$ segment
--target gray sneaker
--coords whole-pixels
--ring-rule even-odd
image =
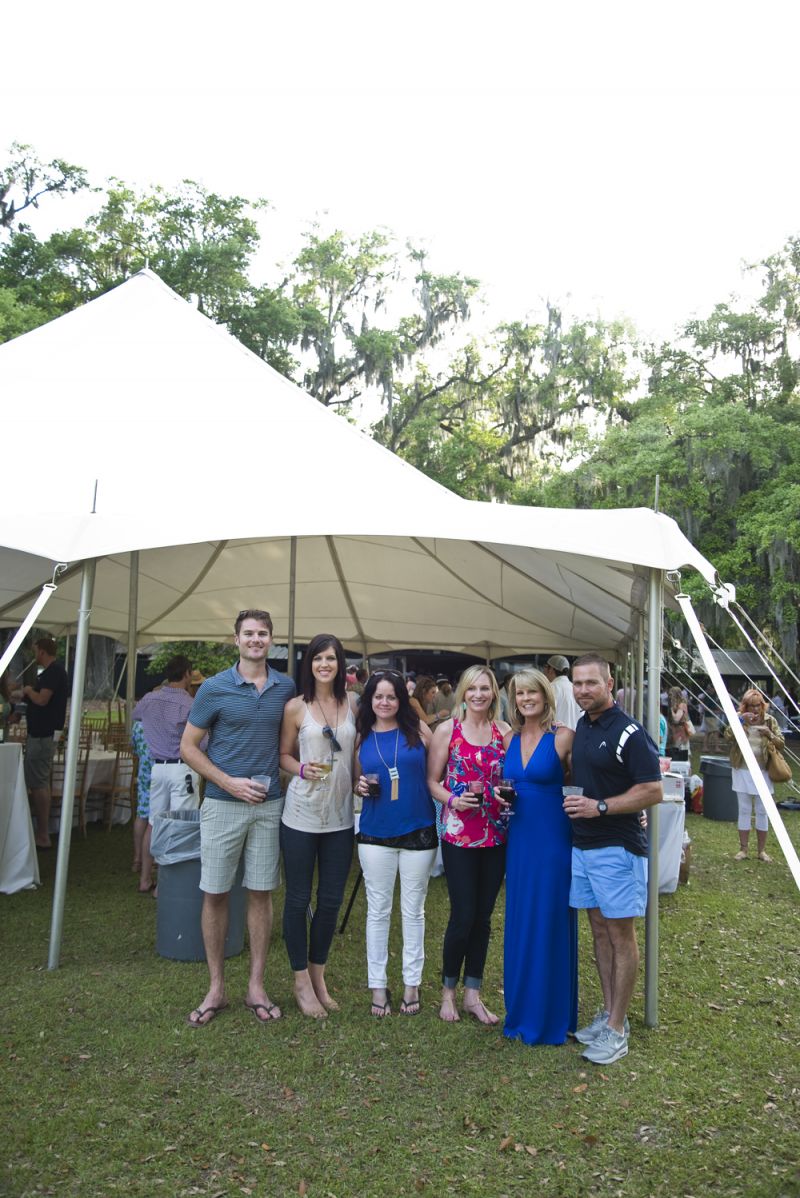
[[[606,1024],[605,1029],[591,1042],[582,1054],[582,1058],[599,1065],[609,1065],[627,1054],[629,1049],[627,1032],[619,1033]]]
[[[583,1044],[588,1044],[593,1042],[603,1031],[607,1026],[609,1014],[606,1010],[600,1009],[595,1015],[591,1023],[585,1027],[578,1030],[572,1034],[575,1039]],[[626,1035],[630,1032],[629,1018],[625,1017],[624,1022],[624,1031]]]
[[[583,1044],[590,1044],[600,1035],[607,1025],[609,1013],[606,1009],[599,1009],[595,1014],[591,1022],[586,1026],[575,1031],[574,1038],[579,1042]]]

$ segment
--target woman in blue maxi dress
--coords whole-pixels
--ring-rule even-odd
[[[504,776],[513,779],[517,795],[510,820],[507,850],[505,935],[504,945],[505,1035],[529,1044],[563,1044],[577,1023],[577,912],[569,906],[571,870],[571,827],[563,808],[562,787],[568,774],[573,734],[569,728],[554,726],[555,699],[547,678],[534,669],[517,673],[510,686],[510,705],[515,727],[508,739]]]

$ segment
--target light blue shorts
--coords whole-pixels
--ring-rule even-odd
[[[621,847],[606,847],[590,850],[572,849],[572,875],[569,904],[576,908],[599,908],[603,917],[611,919],[640,917],[645,914],[647,902],[648,863],[646,858],[633,854]]]

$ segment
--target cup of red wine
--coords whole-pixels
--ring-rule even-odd
[[[376,798],[380,797],[381,790],[379,776],[377,773],[368,773],[364,775],[367,785],[367,797]]]
[[[467,786],[469,795],[474,799],[481,800],[484,792],[484,783],[483,779],[470,779]]]

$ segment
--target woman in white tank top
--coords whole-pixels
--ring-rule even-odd
[[[356,695],[346,693],[346,667],[343,647],[335,636],[320,634],[312,639],[301,665],[301,694],[286,705],[281,729],[280,766],[293,777],[287,791],[281,826],[281,836],[286,884],[283,923],[284,938],[295,978],[294,997],[301,1012],[313,1018],[322,1018],[339,1007],[328,991],[324,973],[352,859],[353,833],[353,773]],[[319,875],[311,927],[306,924],[315,866]]]

